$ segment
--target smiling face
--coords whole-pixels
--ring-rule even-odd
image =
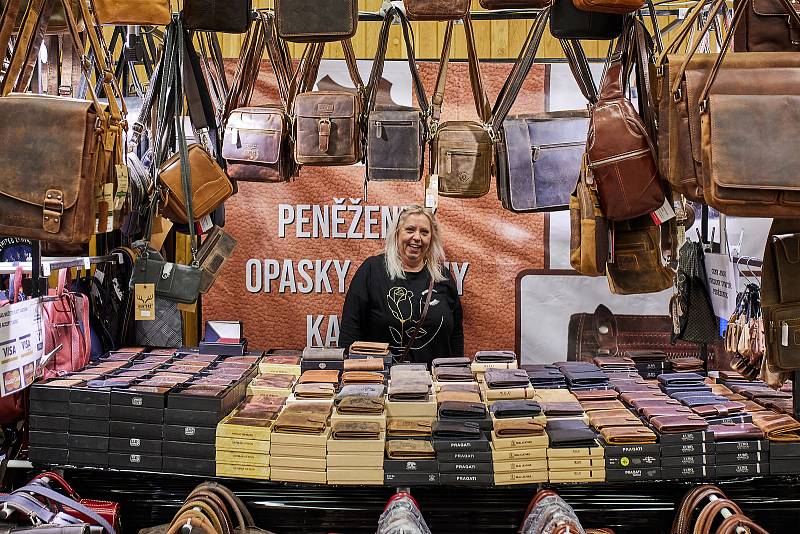
[[[405,270],[416,271],[420,270],[424,264],[426,255],[430,246],[432,230],[429,218],[422,214],[416,213],[407,216],[398,229],[398,251],[404,265]]]

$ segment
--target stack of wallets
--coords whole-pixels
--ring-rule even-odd
[[[344,349],[332,347],[307,347],[302,351],[301,371],[314,370],[332,370],[343,371],[344,365]]]
[[[660,374],[667,373],[672,371],[672,366],[667,357],[666,353],[658,351],[630,351],[626,353],[627,357],[633,360],[636,372],[644,379],[656,379]]]
[[[283,374],[267,372],[262,372],[251,381],[248,387],[248,395],[271,395],[280,396],[285,398],[290,396],[297,381],[297,377],[292,374]]]
[[[201,354],[209,354],[227,356],[240,356],[247,353],[247,340],[243,334],[243,323],[240,321],[206,321],[205,328],[204,339],[200,343],[199,349]]]
[[[392,364],[392,356],[390,352],[389,343],[356,341],[348,348],[348,359],[354,360],[367,359],[380,360],[382,365],[381,370],[390,368]],[[372,366],[377,366],[377,362],[372,362]],[[358,370],[368,370],[366,369],[355,369]]]
[[[714,436],[716,458],[716,478],[743,476],[756,476],[770,474],[770,443],[761,429],[752,423],[730,423],[726,424],[711,425],[709,429]]]
[[[361,383],[375,383],[384,384],[388,376],[388,368],[383,358],[373,357],[354,358],[350,357],[344,361],[342,379],[342,384]]]
[[[574,391],[589,389],[605,389],[609,388],[609,377],[596,364],[589,362],[560,362],[555,364],[564,375],[567,381],[569,388]]]
[[[388,418],[397,417],[406,417],[435,418],[437,414],[437,403],[436,394],[432,387],[432,381],[431,376],[424,364],[402,364],[391,367],[386,406],[386,410]]]
[[[549,441],[545,429],[547,421],[538,402],[530,400],[502,400],[494,403],[491,407],[493,426],[490,445],[494,474],[494,484],[499,485],[524,484],[544,482],[548,481],[547,462],[547,448]]]
[[[376,423],[382,433],[386,431],[385,396],[385,386],[381,384],[350,384],[342,387],[334,399],[334,409],[331,418],[331,424],[338,422],[350,423],[361,422]]]
[[[272,427],[285,402],[285,398],[280,396],[256,396],[249,397],[217,425],[216,438],[216,476],[268,480],[270,476],[270,452]]]
[[[770,474],[778,474],[797,473],[800,469],[800,422],[786,414],[780,414],[767,410],[753,413],[753,420],[755,425],[764,432],[765,437],[769,440],[770,454]]]
[[[272,480],[281,481],[327,484],[327,442],[331,434],[329,423],[331,405],[316,403],[297,403],[287,405],[279,415],[272,427],[270,454],[270,475]]]
[[[432,442],[432,435],[435,417],[390,417],[387,423],[385,453],[383,464],[385,485],[434,485],[439,483],[439,468]]]
[[[683,357],[679,358],[674,358],[670,361],[672,372],[677,373],[693,373],[705,375],[705,367],[702,359],[695,357]]]
[[[527,372],[522,369],[490,369],[486,370],[482,378],[481,385],[483,392],[483,396],[490,405],[494,402],[499,400],[522,399],[532,399],[535,393],[534,389],[530,382]]]
[[[800,474],[800,442],[794,441],[783,442],[773,441],[766,441],[769,447],[770,469],[770,473],[774,475],[785,474]]]
[[[509,350],[496,350],[494,351],[477,351],[471,362],[471,371],[477,375],[480,375],[488,369],[516,369],[519,367],[516,352]]]
[[[555,365],[535,364],[521,366],[527,373],[532,386],[536,389],[558,389],[567,387],[566,379],[561,371]]]
[[[440,390],[443,384],[477,384],[474,374],[470,367],[471,361],[465,357],[450,357],[446,358],[436,358],[431,363],[431,370],[434,381],[434,387],[437,392]]]
[[[279,374],[288,374],[300,377],[301,371],[301,367],[302,351],[290,349],[272,349],[263,357],[259,365],[259,372],[262,374],[268,373]]]
[[[312,369],[303,372],[298,379],[294,387],[293,395],[293,399],[302,400],[326,400],[332,403],[340,382],[340,371],[333,369],[328,370]]]
[[[360,484],[369,484],[380,485],[384,484],[384,474],[383,461],[386,436],[385,428],[378,422],[370,421],[332,420],[330,436],[327,442],[327,484],[341,484],[345,485]]]
[[[433,444],[439,465],[440,483],[444,485],[492,485],[494,481],[494,475],[490,444],[487,431],[482,428],[479,422],[468,420],[440,420],[434,421],[433,432]],[[474,453],[466,456],[462,453]]]
[[[459,384],[453,384],[443,384],[437,395],[437,416],[439,420],[460,422],[467,421],[475,422],[483,431],[491,431],[492,423],[488,410],[481,397],[480,389],[477,383]]]
[[[585,413],[581,404],[573,394],[568,389],[545,389],[541,390],[536,390],[535,400],[539,402],[548,420],[571,419],[575,419],[583,421],[588,424],[588,418]]]
[[[605,480],[605,471],[604,450],[597,440],[597,433],[580,419],[566,419],[556,420],[548,419],[546,431],[549,439],[549,444],[547,449],[548,469],[549,482],[595,482]]]

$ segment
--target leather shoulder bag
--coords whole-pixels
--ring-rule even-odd
[[[459,20],[468,16],[470,11],[471,0],[404,0],[404,4],[409,20],[416,21],[426,20],[439,21]]]
[[[94,8],[98,23],[105,25],[153,25],[164,26],[170,23],[172,16],[171,4],[170,0],[93,0]]]
[[[617,38],[622,32],[624,17],[618,14],[610,13],[602,13],[594,11],[585,11],[577,7],[572,0],[553,0],[552,12],[550,22],[550,31],[554,37],[562,39],[578,39],[605,40]]]
[[[666,230],[655,224],[650,216],[648,215],[629,220],[614,222],[612,226],[613,251],[606,270],[607,279],[612,293],[621,295],[654,293],[666,290],[672,285],[674,273],[664,262],[661,245],[661,232]]]
[[[413,34],[409,23],[401,9],[392,8],[387,13],[380,33],[378,49],[367,89],[367,133],[366,176],[368,181],[384,181],[388,180],[417,181],[422,177],[425,146],[428,137],[427,120],[429,109],[426,95],[414,58]],[[399,19],[402,27],[414,93],[421,109],[404,107],[392,104],[378,104],[378,97],[389,36],[389,30],[392,22],[395,18]]]
[[[623,14],[633,13],[642,8],[645,4],[645,0],[573,0],[575,7],[581,10],[591,12],[617,14]]]
[[[800,26],[790,16],[785,6],[778,0],[734,0],[734,8],[740,3],[747,3],[743,23],[738,26],[734,33],[734,50],[738,52],[776,52],[780,51],[789,52],[800,52]],[[800,11],[800,6],[792,1],[792,6],[795,11]]]
[[[468,60],[472,90],[476,108],[481,122],[469,121],[449,121],[439,124],[444,96],[454,23],[449,21],[445,35],[435,93],[432,99],[431,143],[430,143],[432,175],[438,175],[438,193],[443,196],[458,198],[477,198],[489,193],[493,163],[493,141],[489,131],[489,124],[491,112],[486,94],[482,83],[475,45],[471,20],[468,16],[463,19],[467,42]]]
[[[609,224],[601,209],[594,184],[588,183],[588,169],[584,155],[584,160],[574,194],[570,198],[570,262],[573,269],[586,276],[604,276],[606,272],[606,264],[609,258]]]
[[[251,22],[252,14],[252,0],[184,0],[183,11],[184,24],[187,29],[203,31],[231,33],[243,33],[247,32]]]
[[[275,12],[278,34],[280,38],[290,42],[299,42],[303,43],[339,41],[352,38],[357,31],[358,17],[358,0],[275,0]]]
[[[361,161],[363,153],[362,117],[364,86],[358,70],[352,45],[349,39],[342,42],[346,62],[351,78],[355,85],[355,90],[322,91],[312,91],[324,48],[324,43],[310,45],[309,59],[305,64],[301,73],[300,93],[293,100],[293,112],[295,143],[294,150],[296,163],[302,165],[329,166],[350,165]]]
[[[288,180],[295,173],[290,144],[290,126],[288,112],[289,89],[288,85],[292,69],[291,60],[285,41],[277,39],[273,14],[259,9],[257,18],[245,40],[227,103],[225,113],[227,120],[223,141],[222,154],[227,163],[227,174],[233,181],[282,182]],[[280,102],[255,107],[250,104],[258,75],[264,49],[266,49],[277,80]]]

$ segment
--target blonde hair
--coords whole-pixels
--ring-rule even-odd
[[[387,237],[385,251],[386,266],[390,279],[405,279],[406,277],[403,267],[403,263],[399,253],[398,242],[398,235],[408,217],[412,215],[424,215],[429,221],[431,228],[431,235],[430,244],[425,255],[426,268],[435,282],[441,282],[445,280],[444,265],[445,254],[440,230],[432,212],[427,208],[417,205],[409,205],[402,210],[393,224]]]

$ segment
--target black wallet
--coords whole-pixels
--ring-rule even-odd
[[[478,363],[512,363],[517,361],[516,354],[512,351],[480,351],[476,353],[474,361]]]
[[[658,376],[658,382],[666,386],[694,385],[697,384],[703,385],[704,377],[696,373],[665,373]]]
[[[466,357],[445,357],[441,358],[436,358],[432,360],[431,365],[433,369],[440,367],[469,367],[471,364],[471,360]]]
[[[438,411],[439,417],[454,419],[484,419],[487,415],[486,408],[484,404],[477,402],[451,401],[445,401],[440,403]]]
[[[493,403],[490,409],[491,413],[498,419],[509,418],[536,417],[542,413],[541,405],[538,402],[530,400],[501,400]]]
[[[467,421],[463,422],[455,421],[445,421],[439,420],[434,423],[432,434],[434,439],[453,440],[481,440],[486,438],[476,422]]]
[[[546,431],[549,437],[550,447],[591,447],[596,445],[596,441],[597,433],[582,421],[578,420],[550,420],[547,424]]]

